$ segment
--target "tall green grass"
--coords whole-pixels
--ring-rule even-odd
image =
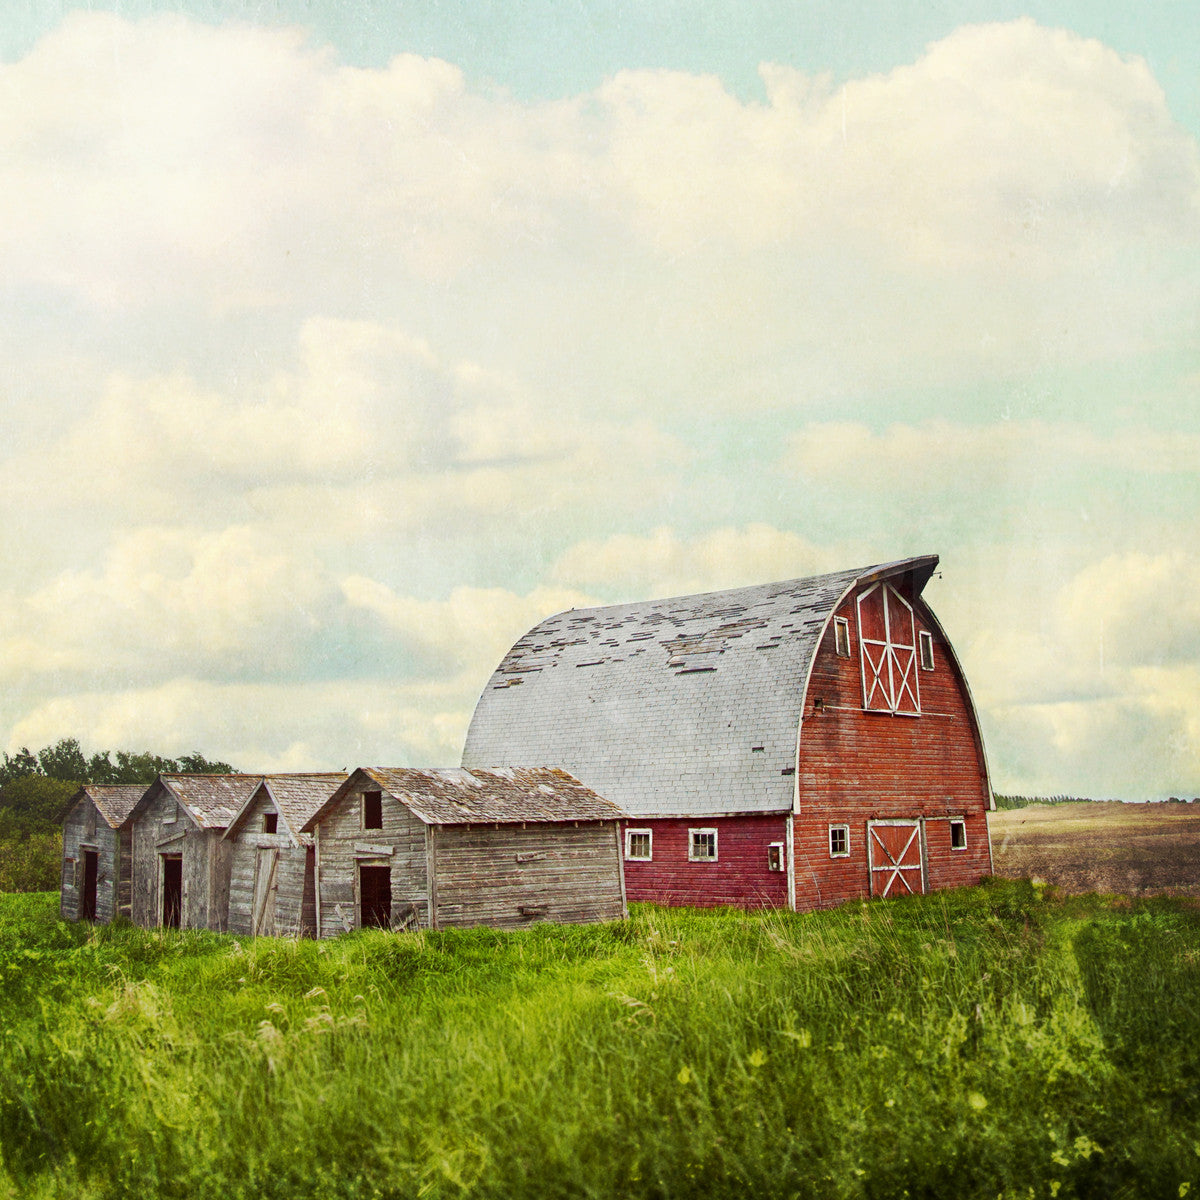
[[[1177,1197],[1200,1194],[1200,919],[1182,902],[1058,898],[1023,883],[798,915],[638,908],[626,924],[391,935],[370,931],[319,944],[62,924],[50,896],[0,898],[0,1197],[594,1197],[785,1196],[814,1197]]]

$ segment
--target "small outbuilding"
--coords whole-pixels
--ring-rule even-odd
[[[345,772],[318,774],[267,775],[225,829],[224,840],[231,845],[228,932],[244,936],[316,936],[315,849],[313,835],[303,827],[348,776]]]
[[[577,922],[615,920],[626,915],[620,836],[621,810],[562,770],[549,768],[453,769],[357,769],[306,822],[301,832],[315,834],[318,936],[327,937],[367,925],[389,928],[489,925],[517,928],[538,920]]]
[[[211,774],[161,774],[138,801],[128,819],[132,832],[132,881],[131,916],[134,923],[146,927],[206,928],[217,931],[225,930],[229,901],[229,874],[232,846],[222,835],[263,780],[263,775]]]
[[[82,786],[69,801],[63,819],[63,851],[60,896],[60,913],[65,919],[110,922],[118,915],[129,916],[131,895],[131,836],[126,821],[146,790],[144,784],[124,785],[89,785]]]

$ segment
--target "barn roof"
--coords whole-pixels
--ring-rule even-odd
[[[84,798],[90,799],[106,822],[111,828],[116,829],[124,823],[147,789],[146,784],[112,785],[87,784],[81,787],[69,800],[63,814],[64,819]]]
[[[620,809],[559,768],[434,769],[400,768],[359,768],[307,822],[303,830],[312,831],[328,810],[349,791],[360,789],[369,780],[401,802],[427,825],[447,825],[505,823],[549,823],[575,821],[615,821],[625,816]]]
[[[489,762],[544,762],[559,765],[636,816],[715,816],[721,813],[790,812],[793,803],[798,732],[807,681],[815,653],[832,614],[856,585],[907,575],[919,594],[938,564],[932,555],[812,577],[695,595],[562,612],[543,620],[515,643],[485,686],[470,724],[463,756],[464,767]]]
[[[232,838],[241,827],[261,788],[266,788],[285,829],[295,844],[311,844],[311,835],[301,832],[307,821],[348,777],[346,772],[275,774],[263,777],[259,787],[253,789],[228,826],[224,837]]]

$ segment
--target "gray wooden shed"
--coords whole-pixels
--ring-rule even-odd
[[[231,844],[228,932],[245,936],[315,936],[316,925],[314,837],[302,828],[348,776],[344,773],[267,775],[228,825],[223,838]]]
[[[315,835],[318,936],[331,936],[363,926],[440,928],[483,924],[516,928],[537,920],[576,922],[614,920],[626,915],[619,823],[622,811],[562,770],[550,768],[452,769],[359,769],[353,772],[303,827]]]
[[[130,914],[131,834],[126,820],[146,790],[145,784],[129,785],[84,785],[70,800],[63,817],[63,851],[60,896],[60,913],[65,919],[110,922],[118,915]]]
[[[132,919],[137,925],[224,930],[228,911],[231,845],[222,834],[262,781],[263,775],[214,775],[161,774],[142,796],[129,817],[132,834]]]

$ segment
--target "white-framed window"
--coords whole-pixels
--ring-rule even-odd
[[[934,669],[934,646],[932,633],[926,631],[919,631],[919,655],[920,667],[924,670],[930,671]]]
[[[718,858],[718,843],[717,839],[718,831],[714,828],[689,828],[688,860],[695,862],[715,862]]]
[[[846,857],[850,854],[849,826],[845,824],[829,825],[828,835],[829,839],[829,851],[830,857]]]
[[[835,651],[838,656],[848,658],[851,654],[849,620],[845,617],[834,617]]]
[[[362,795],[362,830],[383,829],[382,810],[382,791],[364,791]]]
[[[785,868],[785,860],[784,843],[780,842],[768,844],[768,870],[774,872],[782,872]]]
[[[653,830],[646,828],[626,828],[625,833],[625,847],[624,856],[627,861],[652,861],[652,846]]]
[[[965,850],[967,846],[966,825],[964,818],[950,819],[950,841],[952,850]]]

